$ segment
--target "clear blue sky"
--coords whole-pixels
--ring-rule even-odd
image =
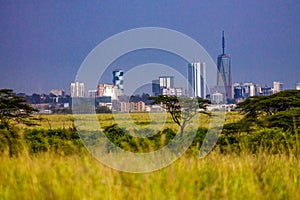
[[[296,82],[300,81],[300,1],[259,0],[247,1],[222,1],[216,0],[196,1],[88,1],[12,1],[1,1],[0,8],[0,88],[11,88],[19,92],[34,93],[48,93],[53,88],[62,88],[69,92],[69,83],[74,81],[77,71],[84,59],[93,48],[102,41],[115,34],[133,28],[149,26],[163,27],[179,31],[197,40],[215,60],[221,52],[221,31],[225,30],[226,42],[226,52],[232,55],[232,74],[234,82],[247,81],[271,85],[273,80],[283,82],[285,88],[292,88]],[[129,63],[121,63],[125,66]]]

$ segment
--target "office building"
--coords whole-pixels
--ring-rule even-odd
[[[145,112],[146,110],[146,106],[144,102],[143,101],[139,101],[137,102],[117,102],[118,106],[117,104],[117,111],[120,112]]]
[[[84,83],[83,83],[76,81],[75,83],[71,83],[70,86],[70,96],[73,97],[83,97],[85,96],[84,93],[85,95],[84,90]]]
[[[264,96],[268,96],[272,94],[273,94],[272,88],[267,86],[263,86],[265,87],[261,87],[261,94],[259,95]]]
[[[161,89],[166,88],[174,88],[174,77],[172,76],[159,76],[159,84]]]
[[[214,103],[219,104],[224,103],[224,95],[222,93],[216,92],[212,94],[211,97],[211,101]]]
[[[296,90],[300,90],[300,82],[298,83],[296,83],[296,87],[295,88]]]
[[[58,97],[59,96],[65,96],[65,91],[62,89],[53,89],[49,92],[52,94]]]
[[[173,96],[181,97],[183,95],[183,91],[182,88],[163,88],[162,91],[162,95]]]
[[[111,100],[117,100],[119,95],[117,94],[119,94],[119,90],[117,86],[109,84],[99,84],[97,87],[97,96],[100,97],[111,97]]]
[[[275,82],[277,81],[273,82],[273,89],[274,93],[275,93],[279,92],[283,90],[283,83],[279,82]]]
[[[97,90],[88,90],[88,97],[93,98],[95,98],[97,95]]]
[[[188,86],[189,96],[192,97],[197,97],[206,98],[206,65],[203,61],[203,63],[199,62],[193,62],[195,63],[190,63],[188,66],[188,76],[189,88]]]
[[[224,30],[222,33],[222,54],[218,56],[217,63],[217,70],[218,68],[217,77],[217,86],[225,88],[226,94],[227,99],[232,99],[233,97],[232,90],[232,86],[231,67],[231,58],[229,54],[225,54],[225,45]]]
[[[119,96],[121,95],[124,94],[124,71],[120,69],[117,69],[113,71],[113,85],[118,87],[119,91],[118,97]]]
[[[152,90],[153,96],[157,96],[161,94],[160,86],[159,81],[160,80],[152,80]]]
[[[236,102],[240,102],[249,97],[255,96],[259,96],[264,95],[262,92],[261,88],[259,85],[249,82],[247,83],[234,83],[232,87],[233,87],[233,95]],[[266,94],[268,93],[267,91]]]

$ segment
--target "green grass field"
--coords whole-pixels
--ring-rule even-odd
[[[109,126],[115,123],[125,127],[128,123],[128,121],[131,121],[137,125],[142,127],[152,122],[157,123],[160,128],[170,128],[177,129],[178,127],[172,120],[171,116],[169,114],[165,116],[160,113],[151,113],[151,116],[147,113],[132,113],[128,114],[124,113],[118,114],[97,114],[96,117],[98,118],[100,126],[103,127]],[[40,122],[40,128],[51,128],[65,128],[73,126],[71,120],[73,115],[41,115],[40,117],[47,119]],[[236,112],[231,112],[226,114],[226,119],[225,123],[229,123],[236,122],[243,117]],[[209,120],[207,116],[201,114],[200,121],[196,124],[203,127],[207,127]],[[79,115],[78,118],[83,117],[83,118],[90,117],[94,118],[96,116],[90,115]],[[160,124],[164,124],[163,127],[160,126]],[[49,125],[50,122],[50,127]]]
[[[69,156],[58,155],[52,152],[40,153],[32,156],[25,151],[18,157],[9,157],[3,153],[0,157],[0,199],[128,199],[230,199],[300,199],[300,165],[299,156],[295,154],[273,154],[263,151],[257,154],[253,154],[243,151],[239,154],[233,153],[222,154],[216,149],[202,160],[195,156],[186,154],[169,166],[154,172],[142,174],[133,174],[116,171],[102,164],[85,151],[80,154],[73,154]],[[72,127],[70,116],[58,115],[47,115],[52,128]],[[130,115],[139,125],[145,125],[150,119],[148,114],[135,114]],[[107,126],[114,123],[110,114],[97,115],[101,126]],[[236,113],[227,113],[226,122],[234,122],[242,117]],[[47,121],[42,121],[41,128],[49,129],[49,125]],[[125,122],[129,119],[122,113],[119,117]],[[167,123],[165,125],[175,128],[175,124]]]

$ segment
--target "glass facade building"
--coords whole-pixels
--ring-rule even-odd
[[[194,63],[190,63],[188,66],[188,80],[189,84],[188,89],[189,93],[189,97],[197,97],[206,98],[206,65],[205,63],[195,62]]]
[[[231,58],[229,54],[225,54],[225,44],[224,33],[223,31],[222,42],[222,47],[223,51],[222,54],[218,56],[217,63],[218,72],[217,77],[217,86],[225,88],[226,94],[227,99],[231,99],[233,98],[232,91],[232,86],[231,67]]]

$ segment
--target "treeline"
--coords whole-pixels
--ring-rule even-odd
[[[95,146],[99,145],[99,141],[105,137],[111,141],[106,144],[103,144],[108,152],[118,151],[118,147],[128,151],[137,152],[148,152],[157,150],[169,144],[180,144],[187,138],[196,134],[192,141],[192,143],[186,152],[187,154],[198,155],[201,145],[206,142],[205,137],[208,130],[204,128],[200,127],[196,130],[184,132],[184,136],[176,137],[178,133],[171,129],[165,129],[155,133],[154,130],[148,129],[135,130],[134,134],[138,135],[142,132],[146,132],[154,136],[146,138],[140,138],[130,135],[126,129],[122,129],[115,124],[104,128],[102,132],[98,131],[90,132],[80,132],[80,138],[75,126],[64,129],[41,129],[37,128],[25,129],[18,129],[16,124],[24,124],[30,126],[35,125],[40,119],[36,119],[33,114],[36,110],[30,107],[23,98],[15,95],[11,90],[5,90],[0,90],[0,153],[4,153],[8,152],[9,156],[18,156],[22,151],[26,151],[30,154],[33,155],[45,152],[51,152],[62,155],[79,154],[86,152],[82,140],[88,143],[89,146]],[[266,97],[252,97],[237,105],[241,113],[244,117],[237,122],[233,123],[225,124],[214,149],[223,153],[238,153],[242,152],[257,153],[264,151],[271,153],[291,153],[298,155],[300,151],[299,141],[300,113],[300,91],[292,90],[288,90]],[[184,117],[179,108],[172,113],[177,116],[176,120],[183,120],[179,117]],[[198,105],[187,102],[187,106],[192,105],[196,109]],[[204,106],[203,102],[201,99],[197,102]],[[172,105],[177,109],[177,101]],[[175,146],[169,145],[168,148],[172,148]],[[182,128],[181,123],[177,128]]]
[[[118,147],[131,152],[148,152],[157,150],[164,147],[172,141],[173,145],[184,141],[185,137],[175,137],[177,132],[168,128],[161,131],[148,138],[140,138],[129,135],[127,130],[119,128],[116,124],[105,128],[103,132],[97,131],[92,132],[80,133],[80,138],[76,130],[68,129],[38,129],[10,130],[0,129],[0,151],[2,154],[8,152],[10,156],[18,156],[21,152],[26,151],[31,155],[47,152],[52,152],[61,155],[69,155],[86,153],[86,149],[82,143],[81,137],[90,147],[99,145],[102,137],[107,137],[110,141],[105,146],[107,153],[118,151]],[[252,153],[267,152],[272,154],[283,153],[287,153],[300,154],[299,128],[296,132],[285,131],[275,128],[261,128],[253,131],[251,134],[221,134],[214,149],[222,153],[236,153],[245,152]],[[189,155],[197,155],[207,133],[207,128],[197,128],[196,135],[186,153]],[[139,131],[153,132],[153,130],[148,129]],[[172,150],[176,150],[171,146],[167,146]]]

